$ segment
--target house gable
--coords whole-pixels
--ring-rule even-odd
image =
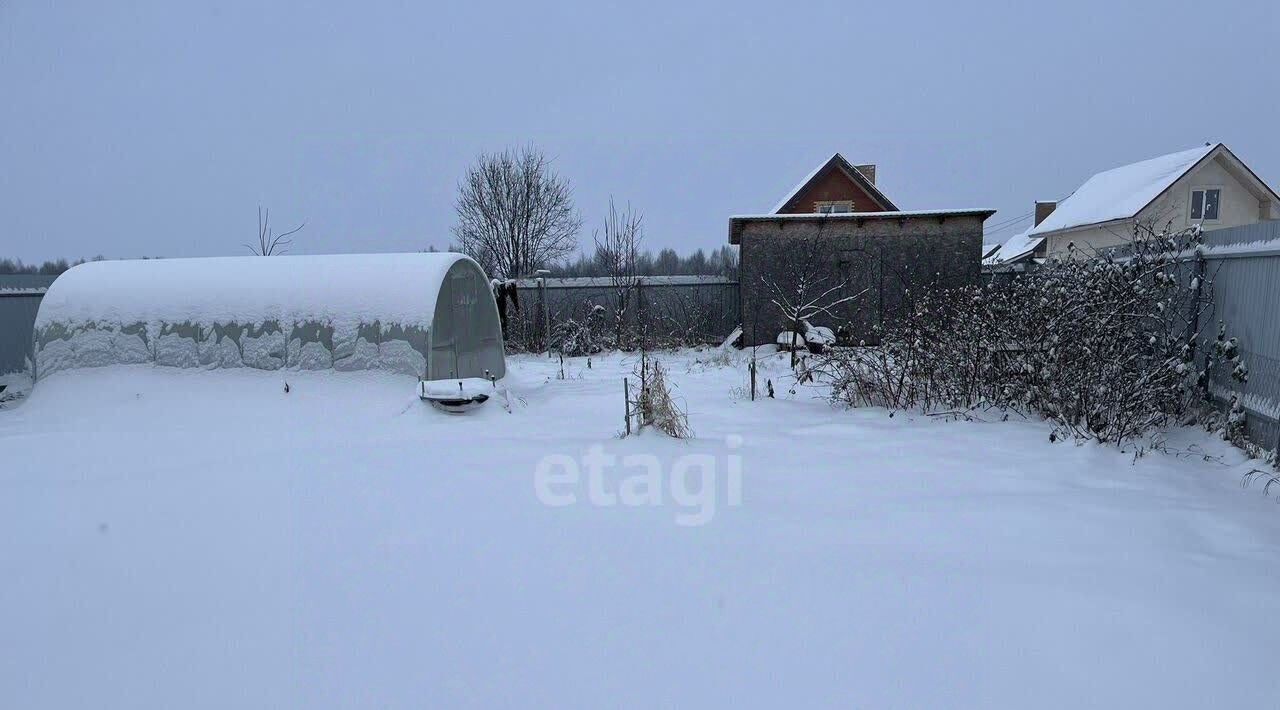
[[[1191,183],[1231,189],[1222,198],[1231,200],[1233,206],[1223,205],[1235,216],[1204,224],[1208,228],[1232,226],[1280,217],[1280,198],[1222,143],[1171,154],[1098,173],[1083,184],[1043,221],[1030,230],[1028,234],[1050,237],[1050,252],[1058,251],[1056,245],[1067,234],[1099,231],[1104,234],[1126,234],[1135,220],[1162,225],[1171,221],[1174,228],[1188,227],[1191,222],[1187,206]]]
[[[1169,223],[1173,229],[1181,229],[1200,222],[1206,229],[1226,228],[1267,220],[1280,218],[1280,197],[1225,146],[1219,145],[1216,149],[1184,174],[1135,216],[1139,222],[1161,226]],[[1191,217],[1190,202],[1192,190],[1220,189],[1218,219],[1195,219]]]
[[[897,211],[896,206],[876,188],[870,180],[838,153],[812,173],[775,207],[774,214],[804,214],[817,212],[819,202],[852,202],[852,212],[868,212]]]

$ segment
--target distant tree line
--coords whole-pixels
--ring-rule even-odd
[[[54,276],[59,275],[73,267],[91,261],[102,261],[105,257],[100,255],[89,259],[82,258],[75,261],[69,261],[65,258],[46,261],[40,264],[26,264],[20,259],[0,258],[0,275],[47,275]]]

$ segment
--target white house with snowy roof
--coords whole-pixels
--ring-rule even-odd
[[[983,258],[985,267],[1011,266],[1066,253],[1071,245],[1088,252],[1124,243],[1132,237],[1135,224],[1148,225],[1158,230],[1166,226],[1175,231],[1200,223],[1205,229],[1225,228],[1280,218],[1280,197],[1225,145],[1218,143],[1170,154],[1107,170],[1091,177],[1062,202],[1037,202],[1033,227],[1005,242],[996,252]]]

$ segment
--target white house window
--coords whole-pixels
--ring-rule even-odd
[[[1219,220],[1221,188],[1195,188],[1191,190],[1190,211],[1191,220]]]
[[[817,201],[815,212],[824,214],[839,213],[848,213],[853,212],[853,201]]]

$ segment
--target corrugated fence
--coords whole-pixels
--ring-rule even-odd
[[[642,276],[629,291],[622,321],[628,333],[644,332],[651,345],[658,346],[719,342],[740,324],[739,286],[736,281],[716,276]],[[620,304],[619,289],[610,278],[548,278],[543,288],[536,279],[517,280],[520,308],[517,313],[508,308],[507,340],[514,349],[534,350],[545,349],[549,330],[553,347],[566,329],[593,319],[593,326],[605,331],[613,329]]]
[[[1224,323],[1228,337],[1237,337],[1249,374],[1248,381],[1242,385],[1221,372],[1212,385],[1215,396],[1226,402],[1237,392],[1247,413],[1247,432],[1250,440],[1267,449],[1275,450],[1280,444],[1280,220],[1205,232],[1204,269],[1207,281],[1212,283],[1214,302],[1213,323],[1204,326],[1205,333],[1216,333],[1217,321]]]
[[[32,331],[41,298],[56,276],[21,275],[0,275],[0,375],[26,371],[32,355]]]

